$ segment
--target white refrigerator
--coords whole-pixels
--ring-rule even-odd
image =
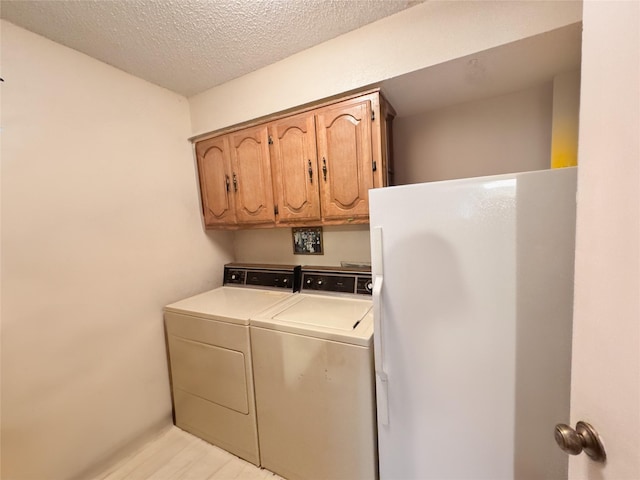
[[[494,480],[567,479],[567,457],[554,443],[554,424],[569,422],[569,408],[576,193],[576,167],[392,187],[370,190],[370,213],[375,331],[374,335],[380,476],[382,480],[419,479],[487,479]]]

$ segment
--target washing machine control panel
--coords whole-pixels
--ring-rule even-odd
[[[302,280],[301,291],[315,291],[371,295],[372,291],[372,277],[370,271],[366,270],[359,270],[324,267],[302,267]]]
[[[246,270],[234,269],[229,269],[225,268],[225,272],[224,283],[229,284],[244,285],[246,277]]]
[[[373,284],[371,275],[367,276],[358,276],[357,293],[372,295]]]
[[[233,263],[225,265],[223,283],[226,285],[285,289],[294,292],[299,290],[300,266],[274,265],[244,264]]]

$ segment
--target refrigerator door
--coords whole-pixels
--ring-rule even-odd
[[[570,375],[575,217],[576,169],[572,168],[370,190],[374,298],[376,374],[380,471],[381,479],[512,479],[567,478],[567,457],[553,444],[553,425],[568,420]]]

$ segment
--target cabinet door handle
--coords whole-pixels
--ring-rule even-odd
[[[327,171],[326,160],[324,156],[323,159],[323,166],[322,168],[324,180],[326,183],[327,177]]]
[[[237,192],[238,190],[238,185],[237,178],[235,172],[233,174],[233,179],[234,191]]]
[[[310,183],[313,183],[312,179],[313,175],[312,164],[310,159],[308,159],[308,171],[309,179]]]
[[[228,175],[225,175],[225,182],[226,192],[228,193],[230,189],[230,180]]]

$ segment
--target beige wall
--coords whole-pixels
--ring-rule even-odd
[[[87,478],[83,472],[153,430],[170,423],[171,409],[161,311],[162,305],[220,284],[221,265],[232,258],[231,234],[203,234],[199,212],[195,172],[188,137],[190,133],[189,107],[186,99],[2,21],[2,196],[2,479],[38,479]]]
[[[414,183],[543,169],[548,168],[551,133],[552,83],[547,83],[522,91],[491,98],[469,102],[413,116],[401,118],[394,121],[395,180],[397,184]]]
[[[271,65],[190,98],[193,134],[211,131],[230,125],[411,72],[490,48],[565,26],[581,20],[582,5],[581,1],[458,1],[435,1],[426,2],[304,51]]]
[[[235,233],[235,257],[238,262],[270,262],[288,264],[313,265],[340,265],[341,261],[354,262],[370,262],[369,225],[353,225],[351,226],[328,226],[323,228],[323,255],[293,255],[292,233],[290,228],[266,229],[260,229],[239,231]]]
[[[603,438],[608,456],[606,465],[594,463],[584,455],[570,458],[569,479],[624,480],[640,479],[640,89],[640,2],[601,2],[589,1],[584,3],[584,23],[580,111],[574,315],[571,410],[571,425],[580,420],[591,423]]]

